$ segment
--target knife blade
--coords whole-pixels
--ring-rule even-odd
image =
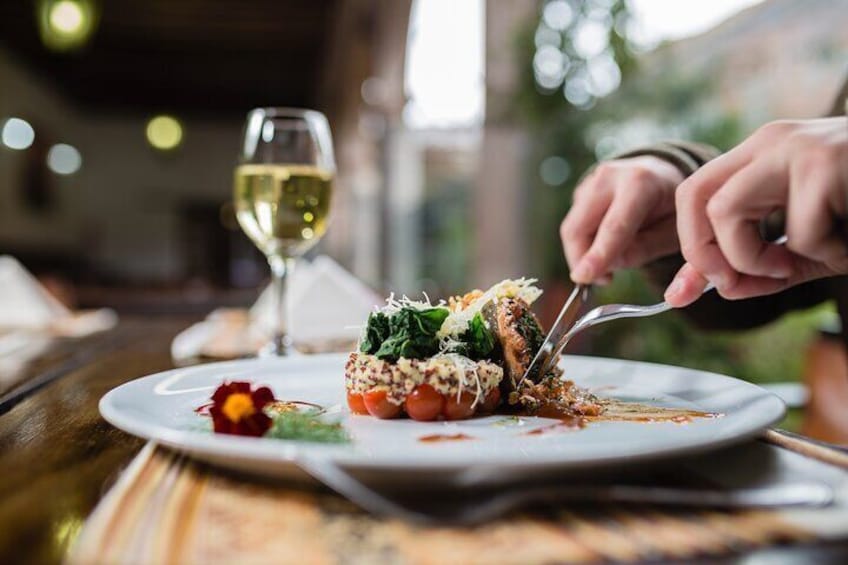
[[[528,368],[516,386],[517,390],[531,374],[544,375],[556,361],[555,354],[559,348],[559,343],[565,338],[577,317],[582,307],[588,299],[590,286],[577,283],[563,306],[542,345],[537,352]]]

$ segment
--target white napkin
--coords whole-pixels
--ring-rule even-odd
[[[110,309],[72,312],[48,292],[28,270],[16,258],[6,255],[0,257],[0,392],[8,390],[21,379],[28,364],[48,350],[56,337],[80,337],[113,327],[117,322],[117,315]]]
[[[23,265],[11,255],[0,256],[0,330],[9,330],[29,332],[45,332],[52,336],[79,337],[111,328],[117,323],[117,316],[113,310],[107,308],[96,310],[72,312],[49,293]]]
[[[47,328],[59,319],[70,317],[72,313],[55,298],[47,292],[35,278],[18,260],[10,255],[0,256],[0,328],[17,328],[40,329]]]
[[[323,344],[355,342],[369,314],[383,299],[328,256],[318,256],[311,263],[301,259],[289,282],[290,332],[295,345],[307,349],[321,349]],[[246,315],[236,311],[220,309],[212,312],[204,321],[194,325],[177,336],[172,344],[172,357],[179,362],[202,355],[213,357],[230,357],[253,354],[266,342],[274,327],[275,299],[269,286],[262,293]]]
[[[328,256],[318,256],[310,263],[305,261],[295,270],[290,283],[290,333],[294,341],[307,342],[319,340],[356,340],[367,317],[380,300],[374,292]],[[273,331],[275,320],[273,289],[269,286],[262,293],[250,311],[251,322],[268,334]]]

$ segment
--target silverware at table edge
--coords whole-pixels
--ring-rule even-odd
[[[773,428],[764,431],[761,440],[816,460],[848,470],[848,447],[838,446],[782,430]]]
[[[421,524],[453,524],[472,525],[488,521],[531,503],[570,502],[583,502],[648,504],[664,506],[689,506],[695,508],[774,508],[796,506],[818,507],[830,505],[834,499],[833,489],[824,483],[809,481],[766,487],[724,490],[714,489],[694,489],[630,485],[578,485],[570,484],[528,487],[519,489],[506,487],[482,500],[442,507],[438,513],[429,513],[411,505],[406,505],[366,485],[341,468],[325,460],[303,459],[297,463],[308,474],[361,508],[376,515],[394,517]]]

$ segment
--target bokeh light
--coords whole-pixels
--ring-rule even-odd
[[[593,95],[600,98],[606,96],[616,90],[620,84],[621,80],[621,74],[620,69],[613,56],[608,50],[591,59],[587,63],[587,71],[589,76],[590,90]]]
[[[43,43],[50,49],[57,51],[69,50],[78,48],[85,44],[93,33],[97,19],[92,0],[41,0],[39,4],[39,29]]]
[[[48,17],[50,25],[56,30],[62,33],[69,34],[78,33],[84,24],[84,14],[79,4],[70,0],[61,0],[51,6]]]
[[[181,144],[183,137],[183,127],[175,117],[167,115],[157,115],[148,122],[146,129],[146,136],[148,141],[151,146],[159,150],[168,151],[175,149]]]
[[[558,48],[552,45],[542,45],[536,52],[534,56],[533,63],[534,74],[537,82],[541,87],[550,90],[554,89],[561,85],[568,69],[569,63],[568,57]]]
[[[582,23],[575,33],[574,40],[574,47],[580,55],[586,58],[590,58],[599,55],[609,44],[609,28],[601,22],[593,20],[589,20]]]
[[[572,22],[574,15],[573,11],[569,3],[564,0],[554,0],[546,4],[543,10],[543,20],[546,25],[553,30],[562,31],[566,29]]]
[[[564,94],[565,98],[572,104],[577,107],[583,108],[588,106],[593,100],[591,93],[589,91],[589,85],[587,80],[581,76],[577,76],[568,80],[565,85]]]
[[[537,92],[550,96],[558,92],[570,104],[579,110],[587,110],[593,107],[598,100],[611,94],[620,86],[622,77],[617,54],[613,41],[614,30],[627,25],[624,16],[617,22],[611,11],[615,0],[593,0],[578,8],[574,2],[563,0],[548,0],[544,5],[533,39],[535,49],[532,61],[532,66]]]
[[[534,38],[534,42],[537,49],[547,45],[560,48],[562,41],[562,34],[556,31],[555,31],[543,24],[540,24],[537,29]]]
[[[35,134],[33,127],[26,121],[20,118],[12,117],[5,121],[2,130],[2,143],[9,148],[19,150],[27,149],[34,142]]]
[[[541,178],[544,183],[550,186],[558,186],[563,184],[569,177],[571,172],[571,168],[567,160],[560,156],[554,155],[546,158],[540,163],[539,172]]]
[[[82,160],[80,152],[73,146],[66,144],[56,144],[49,149],[47,156],[47,165],[50,170],[61,175],[70,175],[76,172],[81,168]]]

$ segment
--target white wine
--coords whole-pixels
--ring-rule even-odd
[[[311,165],[285,164],[245,164],[235,169],[234,198],[237,218],[243,230],[266,255],[299,256],[313,246],[325,232],[333,185],[333,173],[323,170]]]

